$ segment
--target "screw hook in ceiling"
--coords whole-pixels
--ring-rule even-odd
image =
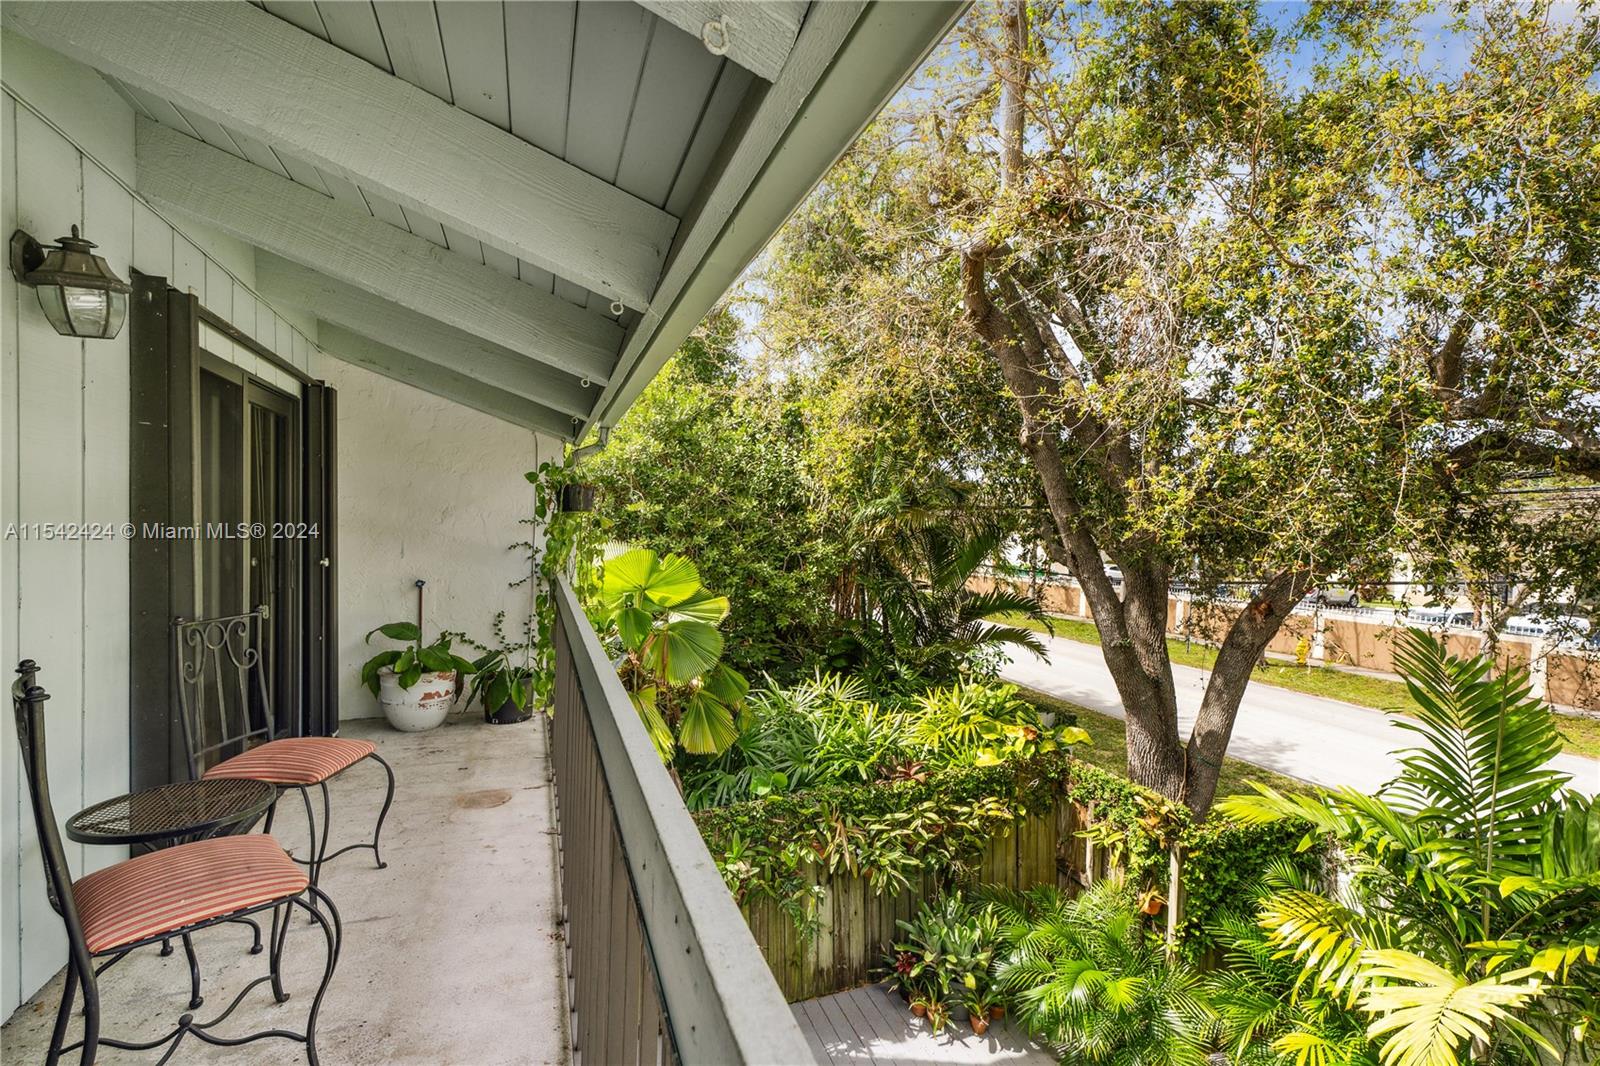
[[[613,316],[619,317],[625,312],[625,305],[619,300],[613,300],[610,305],[610,311]]]
[[[713,55],[722,56],[727,54],[731,41],[731,33],[734,21],[725,14],[705,22],[702,28],[701,39],[708,51]]]

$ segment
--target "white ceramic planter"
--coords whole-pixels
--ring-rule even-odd
[[[379,700],[389,724],[397,730],[411,732],[433,729],[444,721],[455,699],[455,672],[425,672],[410,689],[401,688],[393,668],[386,667],[379,670]]]

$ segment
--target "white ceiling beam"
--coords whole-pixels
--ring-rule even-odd
[[[587,415],[598,393],[598,388],[584,388],[569,376],[554,371],[519,354],[382,299],[352,285],[309,270],[267,252],[256,251],[256,289],[270,301],[300,307],[319,318],[347,328],[379,342],[546,407],[565,418]]]
[[[202,220],[247,243],[341,280],[560,370],[603,386],[617,357],[625,331],[613,321],[398,228],[361,211],[141,116],[136,121],[137,188],[148,199]]]
[[[61,3],[16,1],[0,6],[4,26],[120,79],[243,132],[482,241],[638,310],[647,309],[677,224],[671,215],[249,4],[132,2]]]
[[[325,355],[365,368],[391,379],[525,428],[571,440],[572,422],[544,407],[455,371],[386,345],[336,324],[318,320],[318,345]]]
[[[777,80],[793,47],[808,6],[806,0],[640,0],[641,5],[660,18],[706,43],[709,49],[717,49],[730,60],[770,83]]]

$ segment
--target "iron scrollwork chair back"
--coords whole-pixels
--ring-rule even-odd
[[[21,755],[35,818],[35,827],[45,870],[47,895],[52,907],[74,931],[81,928],[72,888],[72,876],[68,866],[49,792],[44,721],[44,704],[50,697],[37,683],[37,665],[31,660],[24,660],[17,668],[18,678],[12,686],[13,706]]]
[[[176,619],[173,626],[182,724],[191,777],[197,778],[211,765],[275,738],[275,730],[261,650],[262,626],[267,613],[264,605],[247,613],[194,620]]]

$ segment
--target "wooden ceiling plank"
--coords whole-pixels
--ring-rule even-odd
[[[535,3],[509,3],[505,7],[506,48],[508,59],[508,89],[511,130],[516,136],[558,156],[565,157],[567,120],[576,12],[576,0],[549,0]]]
[[[621,188],[657,206],[664,205],[723,62],[682,33],[661,31],[652,36],[615,181]]]
[[[505,30],[503,6],[498,0],[455,0],[437,8],[440,32],[453,95],[456,106],[504,130],[510,131]]]
[[[640,0],[641,6],[700,42],[700,46],[722,45],[726,57],[768,82],[775,82],[781,73],[796,40],[808,6],[806,0]]]
[[[572,375],[604,383],[622,341],[620,328],[497,271],[427,242],[342,203],[221,152],[142,117],[136,120],[137,185],[142,196],[199,218],[248,243],[357,286]]]
[[[107,3],[10,2],[0,9],[5,26],[134,85],[158,92],[214,121],[226,123],[361,186],[634,308],[648,307],[678,221],[667,213],[303,31],[247,4],[177,4],[132,1]]]
[[[393,72],[387,50],[372,4],[363,0],[324,0],[316,6],[331,43],[387,72]]]
[[[394,75],[446,102],[454,102],[438,26],[435,5],[427,0],[376,0],[373,6]]]

